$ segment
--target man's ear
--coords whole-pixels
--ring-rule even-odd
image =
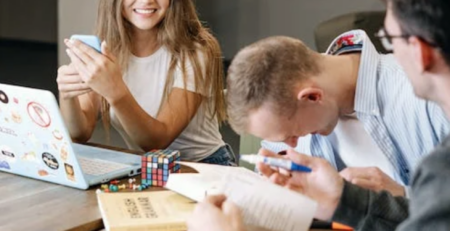
[[[300,90],[297,95],[297,99],[300,101],[308,102],[307,101],[319,102],[322,100],[323,96],[323,90],[319,88],[313,87],[308,87]]]
[[[413,36],[411,36],[408,40],[410,46],[412,50],[412,53],[415,66],[417,66],[418,67],[420,72],[424,72],[432,68],[433,63],[434,59],[433,52],[434,51],[433,47],[428,44],[428,43],[417,37]]]

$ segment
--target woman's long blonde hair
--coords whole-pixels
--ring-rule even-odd
[[[195,83],[196,91],[204,93],[212,97],[211,103],[207,104],[207,110],[212,110],[214,117],[221,123],[226,120],[225,104],[223,90],[223,72],[222,55],[220,47],[217,40],[212,35],[201,23],[198,17],[194,4],[191,0],[170,0],[170,6],[167,11],[166,16],[158,26],[158,41],[160,45],[165,46],[172,55],[170,66],[164,91],[164,99],[166,99],[174,80],[174,73],[177,65],[181,65],[184,83],[186,87],[186,71],[185,64],[188,60],[192,65],[195,77]],[[122,10],[123,0],[100,0],[98,12],[97,28],[96,31],[101,40],[106,40],[111,51],[117,58],[123,70],[126,70],[131,53],[132,33],[132,26],[122,15]],[[109,112],[109,104],[102,98],[102,107],[101,111],[103,122],[108,134],[110,121]],[[198,53],[200,48],[204,56],[204,63],[200,63]]]

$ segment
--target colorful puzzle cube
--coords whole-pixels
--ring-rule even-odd
[[[180,161],[180,152],[171,150],[152,150],[144,155],[142,158],[142,184],[150,186],[164,186],[168,179],[169,173],[180,173],[180,165],[174,162]]]

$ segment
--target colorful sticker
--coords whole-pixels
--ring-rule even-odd
[[[36,137],[34,133],[29,132],[28,134],[27,132],[27,135],[32,144],[36,147],[38,146],[39,141]]]
[[[5,169],[10,170],[11,168],[10,164],[15,162],[15,155],[12,150],[12,149],[6,146],[1,146],[0,149],[0,169]]]
[[[11,168],[8,162],[4,161],[0,161],[0,169],[5,169],[10,170]]]
[[[64,139],[63,138],[63,136],[61,132],[57,129],[55,129],[52,133],[55,139],[60,140]]]
[[[21,159],[24,161],[36,162],[37,159],[36,156],[35,152],[31,151],[32,152],[25,153],[22,157]]]
[[[18,99],[14,97],[13,100],[13,101],[15,104],[19,104],[19,100]]]
[[[54,140],[51,141],[50,144],[52,148],[56,151],[59,151],[59,144],[58,146],[59,142],[58,141],[54,139]]]
[[[48,176],[50,174],[45,170],[41,169],[39,170],[38,171],[38,175],[42,177]]]
[[[12,162],[15,162],[16,156],[13,152],[12,149],[6,146],[1,146],[0,149],[1,156],[0,159],[1,160]]]
[[[11,114],[12,121],[19,124],[22,122],[22,118],[20,114],[15,111],[12,111]]]
[[[57,159],[51,154],[47,152],[43,152],[45,153],[42,153],[42,159],[45,164],[51,169],[56,170],[59,168],[59,164]]]
[[[66,162],[68,158],[67,144],[66,144],[62,145],[62,146],[60,150],[60,156],[63,161]]]
[[[67,177],[67,179],[71,181],[76,182],[74,169],[73,166],[66,163],[64,163],[66,173]]]
[[[50,126],[51,122],[51,118],[50,115],[46,109],[41,105],[35,102],[32,102],[28,104],[27,110],[28,114],[34,123],[36,123],[38,126],[46,128]]]
[[[51,172],[48,171],[43,168],[46,168],[42,166],[38,166],[37,171],[38,176],[43,177],[47,177],[51,176],[52,177],[56,177],[56,175]]]
[[[11,129],[3,127],[0,127],[0,133],[2,133],[13,136],[17,137],[17,135],[15,131]]]
[[[5,103],[3,104],[7,104],[9,103],[9,99],[5,92],[0,90],[0,102]]]

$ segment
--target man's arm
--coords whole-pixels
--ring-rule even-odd
[[[301,172],[293,172],[289,175],[283,174],[262,163],[257,165],[261,173],[267,177],[273,182],[305,195],[318,202],[318,207],[314,217],[321,220],[332,220],[349,225],[359,230],[394,230],[403,221],[408,217],[408,200],[403,197],[394,197],[386,191],[377,193],[360,187],[344,181],[337,171],[325,160],[297,153],[292,150],[288,150],[287,154],[287,158],[296,163],[302,165],[307,166],[313,170],[307,173]],[[261,149],[259,154],[266,157],[283,158],[267,150]]]
[[[360,187],[378,192],[385,190],[389,192],[394,196],[399,196],[406,197],[406,188],[398,183],[392,179],[380,169],[377,167],[349,167],[340,172],[340,175],[349,182],[356,185],[360,186]]]
[[[410,207],[410,217],[400,226],[399,231],[434,230],[432,231],[449,230],[450,228],[450,155],[450,145],[448,139],[442,148],[441,146],[436,152],[429,155],[421,164],[414,176],[412,183],[412,191]]]
[[[384,230],[395,230],[398,225],[408,217],[408,200],[403,197],[393,197],[390,193],[383,191],[377,193],[373,191],[359,187],[348,182],[345,182],[342,196],[332,220],[354,227],[357,230]]]

